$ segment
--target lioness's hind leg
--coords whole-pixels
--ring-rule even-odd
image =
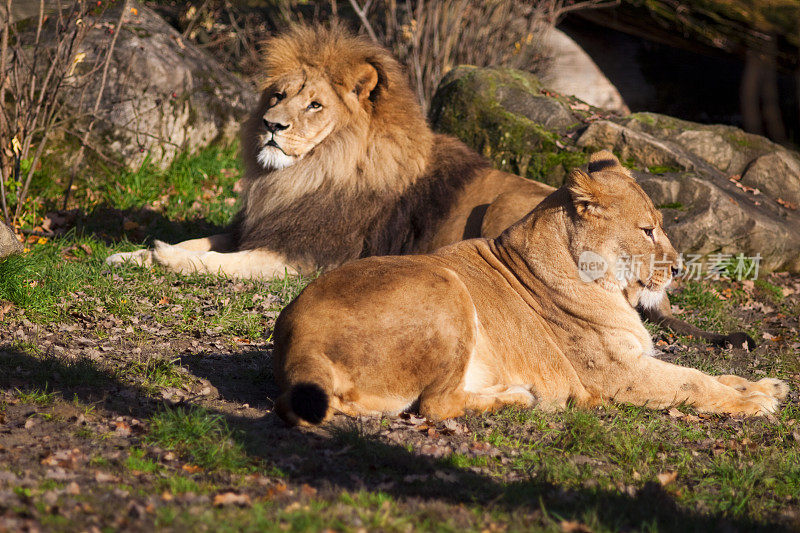
[[[420,399],[420,414],[434,420],[439,420],[461,416],[468,410],[479,412],[492,411],[497,410],[507,405],[519,405],[525,407],[533,406],[537,400],[527,387],[516,385],[518,386],[496,386],[479,392],[469,392],[462,390],[453,391],[449,393],[427,395],[423,393]]]
[[[788,384],[781,380],[773,378],[764,378],[756,382],[752,382],[739,376],[731,375],[723,375],[716,378],[719,382],[734,388],[742,392],[759,392],[775,398],[779,400],[784,400],[788,394],[789,388]]]

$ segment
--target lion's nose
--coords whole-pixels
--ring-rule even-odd
[[[264,124],[266,128],[269,132],[274,133],[288,129],[290,125],[273,122],[268,121],[267,119],[263,119]]]

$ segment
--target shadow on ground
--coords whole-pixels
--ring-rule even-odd
[[[567,488],[548,482],[546,475],[518,482],[504,483],[489,476],[454,466],[447,462],[411,452],[401,446],[384,442],[356,421],[348,419],[328,427],[308,430],[286,428],[274,414],[253,418],[238,415],[226,409],[212,409],[204,402],[201,407],[223,414],[251,456],[286,472],[288,483],[307,483],[317,488],[322,497],[335,495],[342,490],[382,492],[401,499],[435,501],[450,504],[479,505],[512,512],[543,513],[556,520],[580,520],[588,510],[594,510],[603,527],[614,530],[651,526],[660,531],[783,530],[780,524],[755,523],[745,519],[733,519],[717,515],[704,515],[682,508],[658,484],[647,484],[633,495],[597,488]],[[0,389],[46,389],[58,393],[67,400],[77,397],[115,415],[127,415],[145,419],[168,405],[141,389],[120,382],[113,373],[88,360],[66,363],[55,357],[34,358],[11,347],[0,345]],[[264,396],[276,390],[270,378],[264,376],[268,383],[257,379],[251,389],[243,394],[238,391],[241,382],[236,376],[251,370],[237,372],[235,356],[226,358],[229,370],[208,375],[220,392],[222,402],[256,401],[255,391],[261,386],[263,395],[257,405],[264,405]],[[13,431],[4,427],[0,433]],[[203,371],[198,363],[194,368]]]
[[[102,205],[87,212],[76,210],[56,212],[57,221],[56,234],[73,229],[77,235],[91,236],[110,244],[122,241],[149,244],[155,239],[173,243],[189,239],[208,236],[224,231],[224,227],[211,223],[202,215],[182,220],[167,218],[163,213],[150,209],[133,208],[122,210]]]

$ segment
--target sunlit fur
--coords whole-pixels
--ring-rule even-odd
[[[362,37],[355,36],[335,25],[332,29],[297,27],[264,43],[263,76],[259,83],[263,92],[261,103],[243,128],[243,155],[246,168],[244,218],[250,220],[249,214],[261,214],[292,203],[298,198],[327,186],[355,193],[362,190],[381,190],[402,191],[425,172],[431,150],[432,134],[398,63],[388,52]],[[333,91],[338,99],[337,105],[328,105],[322,112],[335,113],[333,129],[307,153],[295,158],[293,164],[274,154],[277,150],[264,151],[263,143],[265,131],[263,123],[272,93],[284,91],[298,75],[303,76],[305,90]],[[353,92],[367,65],[377,72],[377,84],[366,98]]]
[[[769,377],[754,383],[737,376],[713,376],[652,357],[654,343],[633,305],[662,293],[680,259],[662,229],[660,215],[649,198],[610,152],[601,152],[591,157],[588,171],[574,170],[564,185],[496,239],[468,239],[426,255],[372,257],[348,263],[319,277],[282,311],[274,327],[274,375],[283,392],[276,402],[276,411],[288,424],[321,423],[337,412],[358,416],[395,413],[414,403],[422,415],[435,419],[462,416],[466,410],[487,411],[511,404],[560,408],[570,402],[579,407],[613,401],[659,408],[689,403],[702,412],[760,415],[774,412],[789,391],[786,383]],[[578,262],[581,250],[593,250],[610,262],[622,256],[655,256],[666,268],[662,275],[647,261],[631,276],[625,288],[607,277],[588,282],[581,278]]]

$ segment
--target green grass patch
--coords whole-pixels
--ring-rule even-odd
[[[676,173],[683,171],[681,168],[667,165],[655,165],[648,167],[647,171],[651,174],[655,174]]]
[[[244,470],[253,464],[247,456],[242,446],[234,440],[234,436],[222,416],[210,413],[202,408],[179,408],[167,409],[155,415],[151,420],[150,440],[167,449],[175,450],[189,460],[206,470],[222,469],[227,470]]]
[[[226,202],[222,199],[236,197],[233,188],[241,173],[241,165],[238,155],[238,144],[226,147],[212,146],[193,154],[180,154],[165,171],[146,161],[135,171],[113,172],[113,179],[104,180],[105,185],[100,188],[100,204],[123,210],[143,207],[156,204],[165,217],[171,220],[183,220],[187,218],[200,216],[209,223],[221,226],[227,224],[238,207],[234,202]]]
[[[756,279],[753,285],[769,298],[774,303],[779,303],[784,300],[784,296],[782,288],[773,284],[766,280],[762,279]]]
[[[687,209],[686,208],[681,202],[670,202],[672,203],[667,203],[658,205],[657,208],[660,209],[671,209],[683,211]]]
[[[24,390],[16,389],[16,395],[20,402],[30,404],[34,404],[42,406],[51,405],[55,400],[57,396],[56,392],[47,392],[47,385],[43,390],[36,388],[29,390]]]
[[[133,471],[149,473],[154,473],[158,472],[162,469],[160,464],[147,457],[145,451],[140,448],[131,448],[128,456],[125,462],[125,467]]]

